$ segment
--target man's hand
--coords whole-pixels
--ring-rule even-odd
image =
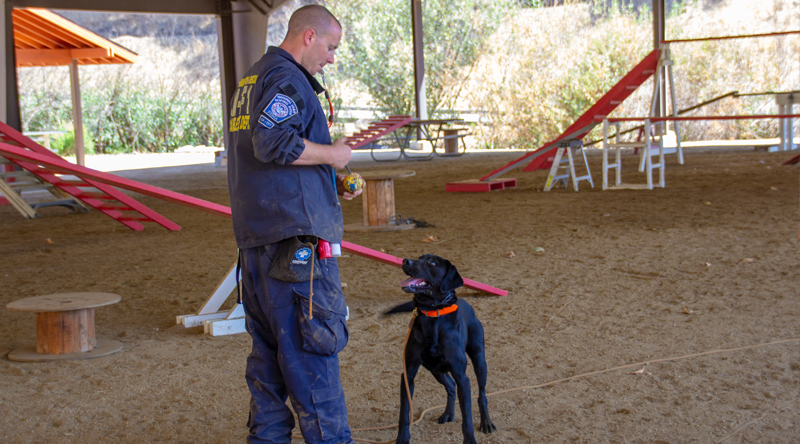
[[[338,169],[345,167],[350,161],[352,153],[350,146],[346,144],[347,137],[341,137],[333,142],[328,148],[332,157],[330,164],[333,168]]]
[[[344,186],[343,181],[346,176],[345,174],[336,174],[337,182],[337,190],[338,194],[342,196],[346,200],[351,200],[362,193],[363,189],[364,188],[360,188],[354,192],[346,191]]]

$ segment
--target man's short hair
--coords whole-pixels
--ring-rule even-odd
[[[296,10],[290,18],[288,25],[287,38],[295,36],[304,32],[309,29],[313,29],[317,34],[326,34],[334,23],[341,30],[341,25],[334,15],[325,7],[318,5],[306,5]]]

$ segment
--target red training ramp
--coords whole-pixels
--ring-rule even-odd
[[[367,128],[356,133],[348,137],[346,144],[350,145],[351,149],[357,149],[365,145],[378,139],[383,136],[401,128],[412,121],[412,116],[400,115],[398,116],[392,116],[383,120],[371,123]]]
[[[789,159],[782,164],[783,165],[787,165],[800,163],[800,154],[797,155]]]
[[[70,174],[102,184],[111,185],[196,209],[231,218],[231,211],[229,207],[138,182],[122,178],[106,173],[97,171],[61,160],[53,159],[49,156],[39,154],[0,142],[0,155],[16,162],[28,162],[32,164],[43,165],[54,173]],[[402,266],[402,259],[388,254],[347,242],[342,242],[342,248],[360,256],[398,267]],[[506,296],[509,292],[491,286],[467,279],[463,279],[466,287],[494,295]]]
[[[110,190],[116,187],[175,203],[230,217],[230,211],[228,207],[188,196],[178,193],[91,169],[56,158],[32,152],[28,150],[6,144],[0,142],[0,155],[12,160],[17,163],[27,163],[35,168],[41,168],[49,174],[68,174],[77,176],[92,184],[105,185],[111,185]],[[113,190],[119,193],[126,196],[117,190]]]
[[[95,171],[70,163],[3,122],[0,123],[0,144],[3,148],[0,154],[15,164],[37,176],[42,180],[50,183],[95,209],[134,230],[141,231],[145,227],[139,222],[155,222],[172,231],[180,230],[180,226],[120,191],[109,185],[92,180],[89,176],[81,176],[72,171],[70,167],[78,167],[90,171]],[[9,149],[18,154],[29,154],[36,157],[23,156],[12,158],[5,149]],[[66,179],[58,176],[58,174],[77,175],[82,180]]]
[[[364,257],[398,267],[402,266],[402,259],[394,256],[364,247],[344,241],[343,240],[342,245],[343,249],[351,252],[356,255]],[[462,278],[464,282],[465,287],[484,292],[492,295],[503,296],[508,295],[508,291],[477,282],[466,278]]]
[[[607,116],[642,84],[655,73],[658,63],[660,50],[654,50],[627,74],[607,93],[602,97],[559,136],[554,140],[535,150],[527,153],[521,157],[479,179],[481,182],[496,178],[501,175],[516,168],[526,162],[530,162],[522,171],[532,171],[537,169],[544,168],[549,154],[555,154],[559,141],[566,140],[580,139],[600,123],[597,119],[601,120]]]

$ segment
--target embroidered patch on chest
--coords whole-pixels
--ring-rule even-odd
[[[264,113],[271,118],[277,123],[281,123],[294,115],[298,113],[298,108],[294,101],[289,97],[283,94],[278,93],[270,102],[264,110]]]

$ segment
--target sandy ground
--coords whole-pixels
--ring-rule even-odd
[[[427,220],[436,227],[389,233],[347,233],[345,240],[406,258],[432,252],[450,259],[466,277],[508,290],[508,297],[492,297],[462,289],[458,295],[473,305],[486,330],[489,393],[511,390],[488,398],[497,433],[477,436],[480,443],[795,443],[800,441],[800,319],[798,242],[799,166],[780,166],[791,155],[742,149],[712,150],[689,149],[683,166],[668,158],[667,188],[650,191],[600,191],[600,156],[589,156],[597,187],[541,193],[547,172],[507,174],[520,180],[518,189],[489,193],[444,193],[447,181],[477,178],[517,157],[519,153],[475,154],[426,162],[353,162],[354,170],[415,169],[418,175],[396,181],[397,211],[404,216]],[[35,343],[34,314],[0,310],[0,441],[5,443],[50,442],[84,443],[243,442],[249,395],[243,375],[250,344],[246,334],[212,338],[175,324],[175,316],[195,312],[232,265],[237,255],[228,219],[137,194],[137,199],[183,227],[175,233],[149,223],[143,232],[133,232],[99,213],[71,214],[61,208],[42,209],[43,218],[25,221],[11,206],[0,206],[0,303],[58,292],[97,291],[120,294],[122,302],[97,309],[97,337],[122,341],[124,351],[103,358],[43,364],[11,362],[5,352]],[[340,357],[352,428],[390,426],[390,430],[353,433],[358,439],[392,440],[397,417],[401,350],[409,317],[382,318],[379,313],[408,299],[398,287],[401,270],[347,254],[340,260],[351,317],[349,344]],[[118,175],[222,204],[228,204],[225,169],[202,165],[121,171]],[[461,443],[460,423],[436,424],[445,393],[427,372],[417,378],[416,410],[433,408],[411,432],[414,443]],[[345,223],[361,221],[361,200],[344,203]],[[628,156],[624,179],[642,181]],[[571,377],[576,378],[542,388],[531,387]],[[440,243],[421,242],[434,235]]]

